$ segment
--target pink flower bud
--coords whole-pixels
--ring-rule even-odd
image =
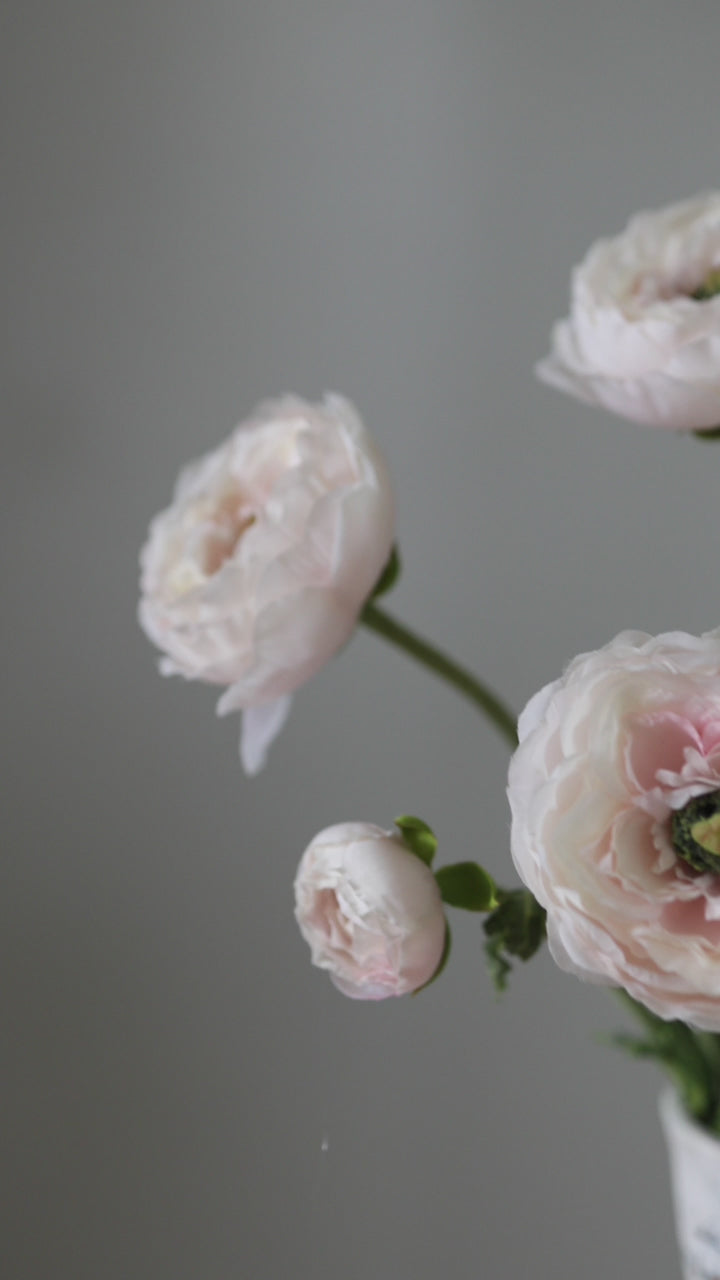
[[[296,915],[302,934],[311,947],[313,963],[329,971],[332,981],[344,995],[359,999],[375,1000],[406,994],[424,985],[437,970],[445,947],[446,925],[439,888],[429,867],[406,848],[400,837],[368,823],[345,823],[326,828],[313,839],[301,859],[295,883]]]

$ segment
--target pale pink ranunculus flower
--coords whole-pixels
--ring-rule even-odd
[[[720,286],[720,192],[710,192],[656,211],[637,214],[617,237],[597,241],[573,272],[570,315],[554,327],[550,355],[535,367],[540,379],[581,399],[646,425],[682,430],[720,427],[720,295],[711,296]]]
[[[677,853],[671,837],[671,815],[695,797],[720,789],[720,636],[716,632],[697,637],[677,631],[653,637],[637,632],[623,632],[601,650],[576,657],[560,679],[542,689],[530,701],[518,721],[520,744],[510,764],[508,793],[512,814],[511,853],[520,876],[547,912],[549,947],[558,965],[579,977],[623,988],[659,1016],[720,1032],[720,874],[694,871]]]
[[[349,640],[360,612],[390,556],[394,533],[394,505],[387,465],[351,403],[331,394],[317,406],[292,397],[265,403],[220,446],[185,468],[178,480],[172,505],[154,518],[141,557],[140,623],[151,640],[164,652],[160,671],[227,686],[217,706],[218,714],[244,711],[241,754],[248,773],[261,769],[268,746],[286,719],[291,694]]]
[[[424,985],[437,971],[445,948],[446,925],[439,887],[429,867],[406,848],[399,836],[368,823],[350,822],[329,827],[316,835],[301,858],[295,882],[295,913],[302,935],[311,947],[313,964],[327,970],[334,984],[342,993],[355,999],[377,1000],[409,993]]]

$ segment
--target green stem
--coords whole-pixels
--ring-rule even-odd
[[[505,737],[514,750],[518,742],[515,716],[508,707],[474,676],[434,646],[391,617],[374,603],[368,602],[360,615],[360,620],[371,630],[397,646],[475,703]]]

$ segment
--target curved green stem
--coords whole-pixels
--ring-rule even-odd
[[[472,674],[431,644],[394,619],[374,603],[369,601],[361,612],[360,619],[367,627],[404,651],[475,703],[505,737],[514,750],[518,742],[515,716],[509,708]]]

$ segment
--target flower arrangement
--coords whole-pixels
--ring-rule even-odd
[[[597,650],[572,659],[561,677],[533,696],[519,717],[475,675],[389,614],[380,602],[400,573],[391,485],[385,461],[355,409],[337,395],[315,406],[292,397],[264,404],[219,447],[181,472],[172,505],[154,519],[141,558],[140,624],[163,654],[160,671],[221,686],[218,713],[242,712],[241,760],[250,775],[264,767],[270,745],[285,723],[293,694],[342,648],[358,625],[365,625],[473,701],[508,742],[512,859],[522,884],[505,888],[475,861],[434,867],[437,841],[424,819],[401,815],[391,831],[357,819],[319,831],[302,855],[295,882],[296,918],[313,958],[344,995],[369,1001],[416,992],[439,976],[450,954],[449,907],[482,915],[487,959],[496,986],[504,989],[514,960],[528,961],[545,941],[559,966],[585,980],[614,987],[638,1021],[640,1034],[615,1037],[631,1053],[656,1058],[670,1075],[686,1113],[709,1134],[720,1134],[720,628],[701,635],[623,632]],[[720,435],[720,193],[711,193],[633,218],[620,236],[595,244],[574,272],[570,315],[553,330],[551,355],[536,368],[542,381],[636,422],[712,439]]]

